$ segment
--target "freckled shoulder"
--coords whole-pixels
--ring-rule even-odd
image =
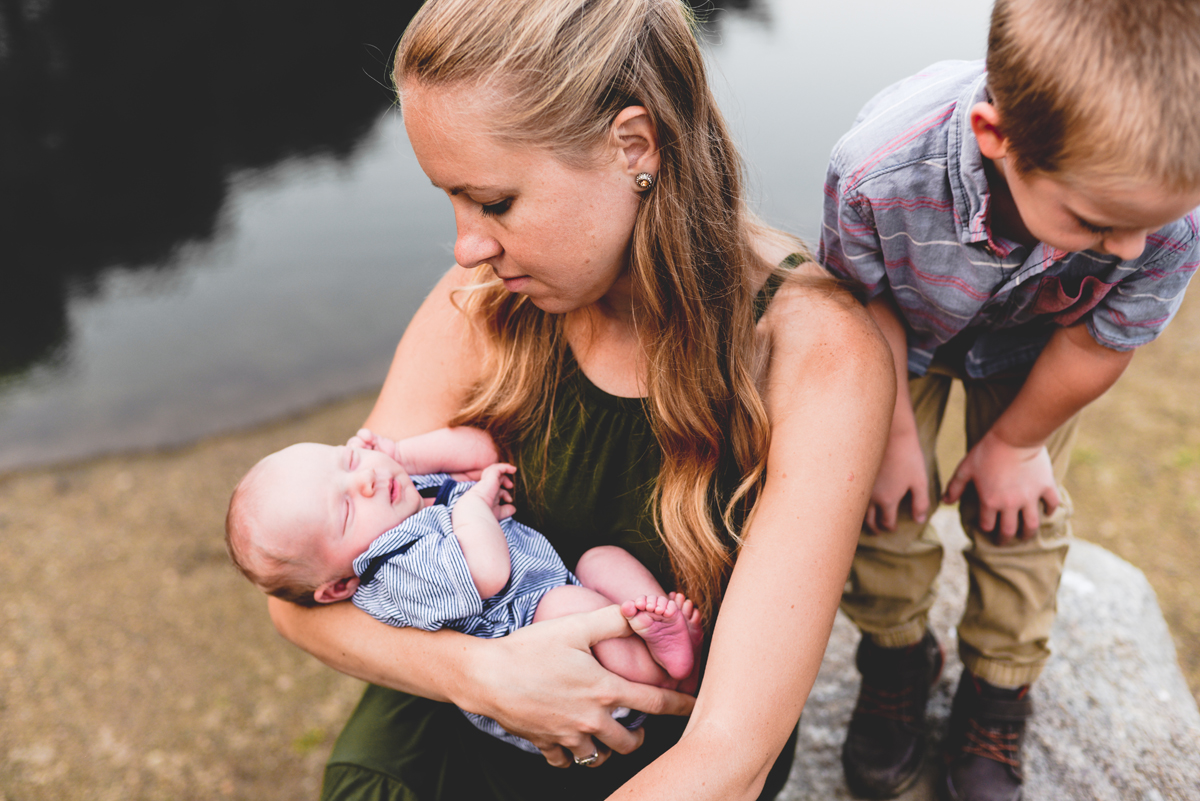
[[[814,395],[823,402],[832,402],[835,397],[843,396],[852,403],[859,399],[871,402],[875,395],[881,403],[894,397],[895,383],[890,351],[882,334],[863,306],[849,292],[827,279],[827,274],[817,265],[798,266],[795,280],[785,282],[779,289],[759,324],[759,331],[767,351],[764,380],[769,405]]]

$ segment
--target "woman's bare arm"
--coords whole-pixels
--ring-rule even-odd
[[[782,289],[764,320],[773,343],[769,377],[765,392],[772,424],[767,480],[739,555],[716,623],[704,680],[692,717],[682,740],[613,795],[613,799],[754,799],[794,726],[816,678],[855,549],[865,509],[884,449],[894,402],[895,378],[886,342],[864,311],[821,296],[819,291]]]

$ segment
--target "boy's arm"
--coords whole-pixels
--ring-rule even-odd
[[[868,311],[885,336],[891,351],[897,378],[896,401],[885,455],[874,484],[864,523],[876,534],[894,530],[900,504],[906,495],[912,494],[911,509],[914,520],[924,523],[930,505],[927,473],[908,387],[908,361],[906,328],[890,296],[882,295],[868,303]]]
[[[1115,351],[1097,343],[1083,325],[1058,329],[1046,345],[1014,400],[958,466],[945,491],[945,502],[956,503],[968,483],[974,483],[980,500],[979,526],[985,531],[996,531],[997,541],[1003,543],[1016,536],[1023,520],[1022,538],[1032,537],[1040,522],[1038,500],[1044,501],[1048,515],[1054,512],[1060,501],[1045,442],[1053,432],[1114,384],[1132,360],[1133,351]]]
[[[453,529],[480,597],[486,599],[498,593],[508,582],[511,570],[511,562],[508,544],[498,521],[511,516],[515,510],[510,501],[511,478],[507,477],[517,469],[509,464],[492,464],[484,470],[478,483],[458,500],[451,513]]]

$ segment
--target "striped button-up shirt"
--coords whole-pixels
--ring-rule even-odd
[[[983,159],[968,120],[972,106],[986,98],[986,73],[982,62],[942,62],[881,92],[864,107],[854,124],[833,150],[825,188],[824,218],[818,257],[832,272],[864,282],[871,298],[890,292],[908,327],[908,371],[922,376],[939,348],[954,341],[945,351],[972,378],[1027,372],[1056,327],[1084,323],[1095,341],[1114,350],[1130,350],[1155,339],[1177,312],[1187,284],[1200,262],[1200,241],[1196,211],[1148,236],[1145,251],[1132,261],[1090,251],[1066,253],[1040,243],[1030,248],[997,236],[987,225],[990,195]]]

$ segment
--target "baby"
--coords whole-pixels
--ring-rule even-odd
[[[534,622],[618,604],[636,637],[609,639],[594,646],[595,657],[607,669],[631,681],[694,693],[696,682],[696,653],[703,638],[699,612],[681,593],[666,593],[649,571],[629,553],[612,545],[595,548],[582,555],[573,576],[544,536],[513,520],[511,464],[495,463],[496,451],[486,432],[455,427],[396,442],[363,429],[343,447],[303,442],[267,456],[251,469],[233,491],[226,523],[226,541],[232,560],[255,585],[269,594],[306,606],[349,600],[384,623],[433,630],[447,627],[475,636],[496,638]],[[505,732],[494,720],[463,711],[477,727],[528,751],[538,752],[531,742]]]

